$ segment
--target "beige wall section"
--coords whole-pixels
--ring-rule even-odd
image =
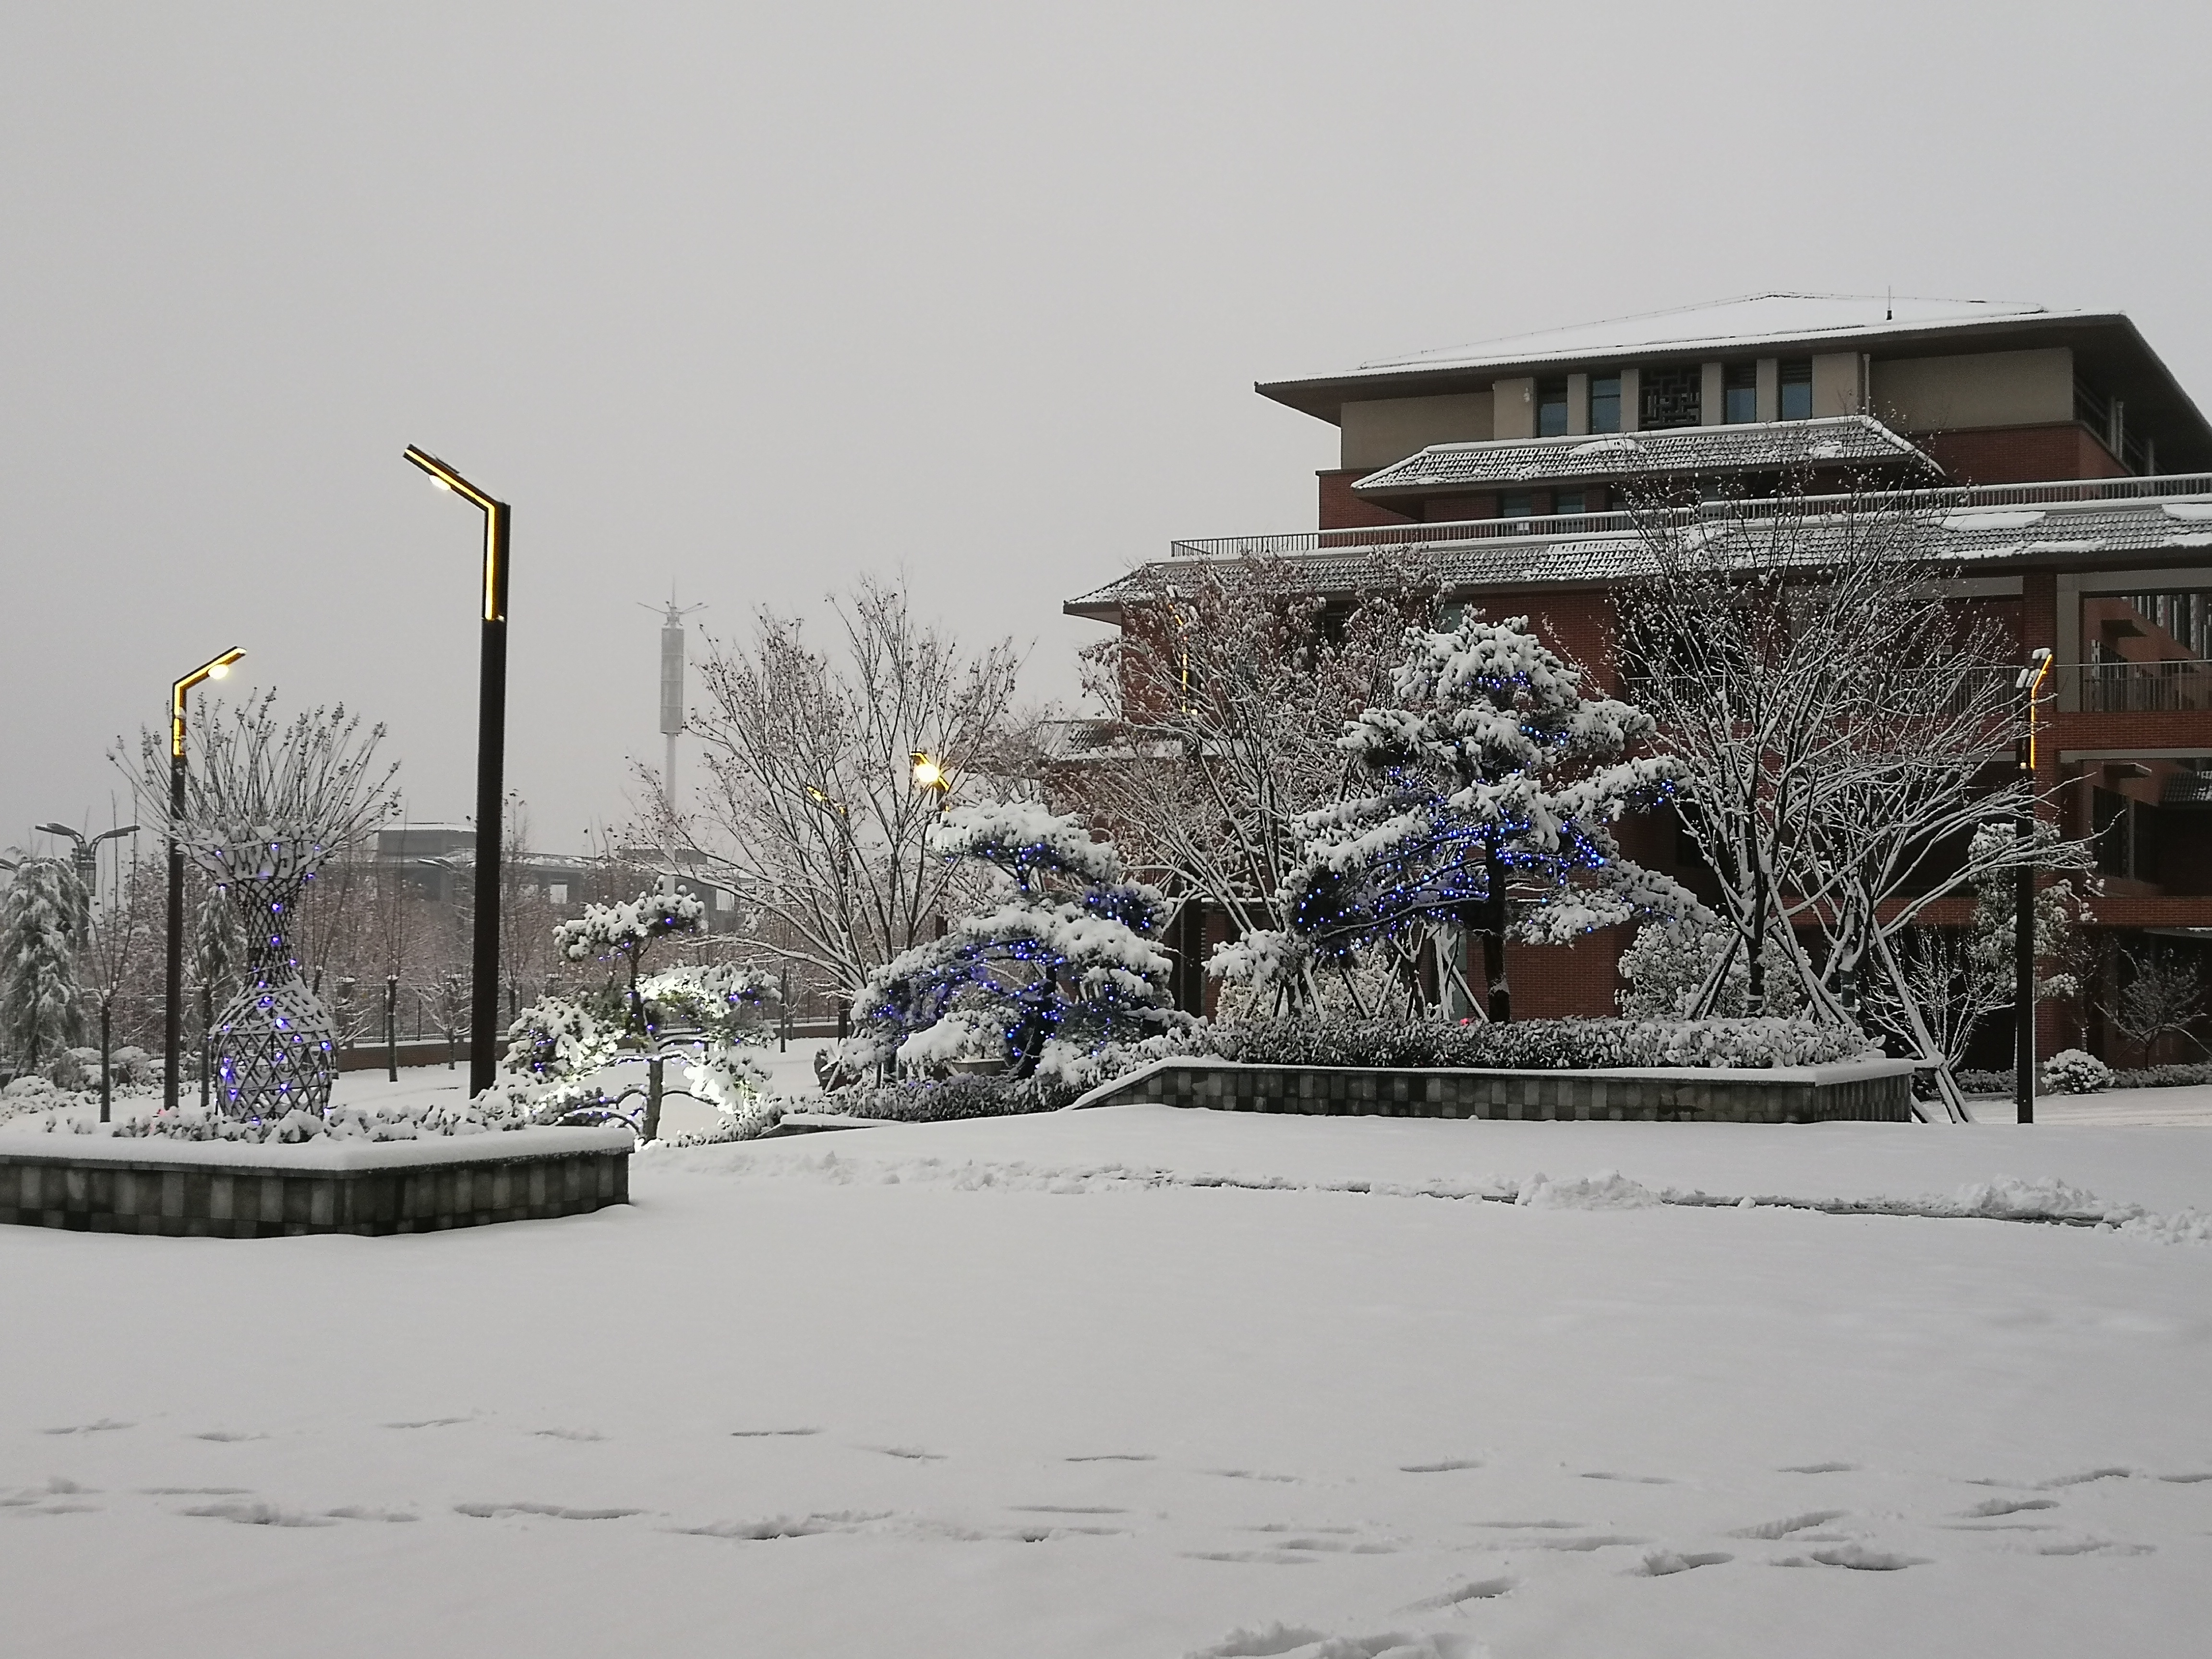
[[[2060,348],[1877,362],[1871,369],[1873,410],[1902,428],[1913,431],[2060,423],[2073,419],[2073,366],[2070,349]]]
[[[1589,429],[1589,391],[1590,376],[1586,373],[1573,373],[1567,375],[1567,435],[1586,435]]]
[[[1761,422],[1772,422],[1779,419],[1778,398],[1778,358],[1763,357],[1756,361],[1755,399],[1755,419]]]
[[[1640,370],[1633,366],[1620,369],[1621,400],[1621,430],[1626,433],[1640,429]]]
[[[1535,431],[1534,380],[1529,377],[1498,380],[1492,384],[1493,414],[1493,435],[1499,440],[1534,437]]]
[[[1346,403],[1341,409],[1341,465],[1347,469],[1375,470],[1404,459],[1432,444],[1488,441],[1493,434],[1491,392]]]
[[[1723,365],[1718,362],[1707,362],[1701,365],[1700,426],[1717,426],[1723,423],[1724,404]]]
[[[1812,414],[1816,418],[1865,413],[1865,360],[1861,353],[1815,355],[1812,359]]]

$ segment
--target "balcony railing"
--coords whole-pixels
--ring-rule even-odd
[[[2108,662],[2067,665],[2060,669],[2062,697],[2083,712],[2180,712],[2212,710],[2212,661],[2192,659]]]
[[[1663,510],[1662,516],[1672,521],[1726,520],[1865,508],[1871,501],[1919,513],[1949,513],[1978,508],[2152,500],[2212,495],[2212,472],[2060,482],[1953,487],[1896,492],[1717,501]],[[1172,557],[1224,557],[1307,554],[1330,550],[1452,544],[1510,538],[1626,535],[1650,522],[1654,514],[1637,510],[1374,526],[1238,537],[1176,540],[1171,544]]]

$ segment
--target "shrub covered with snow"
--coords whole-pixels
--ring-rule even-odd
[[[922,1123],[1022,1115],[1053,1110],[1069,1103],[1080,1091],[1042,1077],[1022,1079],[1003,1076],[956,1075],[942,1079],[915,1079],[882,1087],[841,1091],[818,1109],[839,1115],[911,1123]]]
[[[379,1107],[334,1105],[321,1114],[297,1108],[280,1116],[239,1119],[187,1104],[112,1126],[115,1137],[195,1141],[224,1140],[252,1144],[297,1144],[321,1139],[381,1142],[471,1135],[531,1127],[529,1119],[487,1097],[483,1103],[406,1103]]]
[[[1257,1064],[1376,1067],[1459,1066],[1529,1070],[1674,1067],[1763,1067],[1814,1065],[1875,1056],[1874,1042],[1856,1030],[1778,1018],[1686,1020],[1579,1018],[1450,1024],[1340,1018],[1263,1020],[1209,1030],[1206,1047],[1220,1058]]]
[[[908,949],[873,975],[854,1003],[854,1035],[844,1043],[828,1076],[858,1077],[869,1067],[892,1065],[929,1072],[958,1060],[1000,1058],[1013,1076],[1066,1070],[1085,1057],[1181,1028],[1187,1019],[1173,1010],[1168,988],[1170,961],[1153,942],[1166,908],[1161,893],[1129,878],[1111,843],[1093,841],[1079,821],[1018,802],[957,810],[932,834],[931,845],[940,855],[988,866],[1012,892],[982,913],[960,918],[945,936]]]
[[[2080,1048],[2069,1048],[2056,1054],[2045,1061],[2042,1069],[2042,1085],[2050,1091],[2082,1095],[2095,1092],[2111,1086],[2114,1076],[2110,1067],[2094,1056]]]

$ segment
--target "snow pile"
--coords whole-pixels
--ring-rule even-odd
[[[1611,1170],[1583,1179],[1555,1182],[1540,1172],[1522,1182],[1514,1200],[1518,1206],[1539,1209],[1622,1209],[1654,1207],[1668,1201],[1657,1193]]]

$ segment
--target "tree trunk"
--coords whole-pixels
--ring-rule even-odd
[[[398,1080],[397,1058],[397,1001],[398,982],[396,975],[387,975],[386,990],[385,1027],[388,1081],[396,1084]]]
[[[1510,1023],[1510,997],[1504,953],[1507,921],[1505,872],[1494,832],[1486,840],[1486,923],[1483,933],[1483,967],[1492,1023]]]
[[[641,1140],[652,1141],[659,1139],[664,1088],[664,1059],[656,1054],[647,1061],[647,1085],[645,1112],[641,1132]]]
[[[101,1073],[100,1121],[104,1124],[111,1121],[112,1094],[111,1042],[112,995],[103,995],[100,1001],[100,1048]]]

